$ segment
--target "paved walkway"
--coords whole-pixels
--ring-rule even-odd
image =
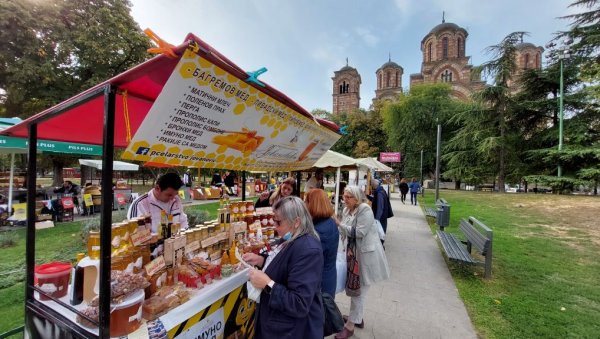
[[[368,293],[364,319],[365,329],[355,329],[353,338],[365,339],[370,338],[477,338],[476,334],[440,251],[427,223],[420,206],[402,205],[397,193],[392,193],[391,202],[395,217],[388,219],[388,225],[386,243],[386,253],[391,271],[391,279],[372,286]],[[336,301],[343,314],[348,314],[350,299],[343,293],[336,295]]]

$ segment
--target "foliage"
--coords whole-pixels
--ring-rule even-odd
[[[16,245],[18,239],[18,235],[16,232],[10,231],[0,232],[0,248],[12,247]]]
[[[5,0],[0,3],[0,111],[6,116],[16,116],[26,118],[122,72],[145,60],[148,56],[146,51],[150,46],[149,41],[130,15],[130,4],[128,0],[52,0],[44,1],[22,0]],[[69,162],[63,158],[43,155],[53,159],[54,174],[59,176],[59,169]],[[54,183],[58,184],[62,181],[57,176]]]
[[[187,209],[185,212],[187,216],[188,220],[188,225],[191,227],[202,224],[206,221],[209,220],[209,213],[207,210],[201,209]]]
[[[331,116],[332,121],[336,123],[340,126],[346,126],[347,134],[341,137],[331,150],[347,155],[357,157],[369,157],[378,156],[380,152],[387,150],[386,141],[387,138],[382,126],[382,118],[380,112],[375,110],[369,111],[359,109],[349,113],[344,112]]]
[[[464,109],[463,104],[451,98],[451,88],[449,84],[441,83],[422,85],[413,85],[408,93],[400,95],[399,100],[383,107],[384,127],[388,135],[388,143],[392,149],[400,151],[402,155],[401,176],[406,177],[419,177],[421,164],[420,153],[422,149],[424,156],[423,165],[423,172],[427,175],[431,175],[435,169],[435,163],[437,132],[437,124],[440,123],[442,127],[442,144],[452,136],[456,128],[450,118],[457,112]],[[462,179],[459,172],[450,173],[448,178]]]

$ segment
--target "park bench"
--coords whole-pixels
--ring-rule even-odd
[[[431,217],[436,220],[436,224],[440,227],[441,231],[445,229],[443,228],[449,226],[450,210],[450,206],[446,200],[440,197],[436,202],[436,208],[426,207],[424,208],[424,212],[427,217]]]
[[[452,234],[439,230],[437,232],[438,237],[449,260],[455,261],[469,265],[484,266],[484,278],[490,278],[492,269],[492,249],[493,231],[484,224],[473,217],[469,217],[468,221],[462,218],[460,222],[460,229],[467,241],[462,241]],[[470,255],[474,246],[479,255],[483,256],[485,260],[482,262]]]
[[[437,209],[429,207],[425,207],[425,214],[427,217],[431,217],[435,219],[437,216]]]

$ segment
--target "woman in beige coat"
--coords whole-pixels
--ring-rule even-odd
[[[356,254],[359,265],[360,282],[361,286],[360,292],[360,296],[355,297],[351,297],[350,314],[344,317],[346,322],[343,331],[339,333],[334,337],[337,339],[344,339],[353,335],[355,325],[360,328],[364,328],[363,311],[367,293],[371,285],[389,278],[390,273],[386,256],[379,237],[373,213],[371,207],[366,203],[367,199],[363,191],[357,186],[349,186],[344,189],[343,198],[346,206],[343,212],[343,220],[338,224],[341,233],[347,236],[355,235],[356,241]]]

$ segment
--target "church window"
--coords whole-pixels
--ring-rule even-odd
[[[432,61],[432,44],[433,43],[429,42],[427,50],[428,55],[427,60],[428,62]]]
[[[448,42],[449,42],[447,37],[444,37],[442,40],[442,59],[447,59],[448,57]]]
[[[441,75],[441,81],[444,82],[452,82],[452,77],[453,75],[451,71],[447,70],[445,70]]]
[[[399,87],[399,81],[400,75],[398,70],[396,73],[396,78],[395,87]]]
[[[525,69],[529,68],[529,66],[530,56],[528,52],[526,55],[525,53],[524,67]]]
[[[391,78],[391,74],[392,73],[388,72],[386,74],[386,88],[389,88],[390,86]]]
[[[340,83],[339,93],[342,94],[344,94],[349,92],[349,84],[347,84],[344,80],[341,85]]]
[[[461,57],[462,56],[462,52],[461,45],[462,40],[463,39],[459,38],[457,40],[457,57]]]

